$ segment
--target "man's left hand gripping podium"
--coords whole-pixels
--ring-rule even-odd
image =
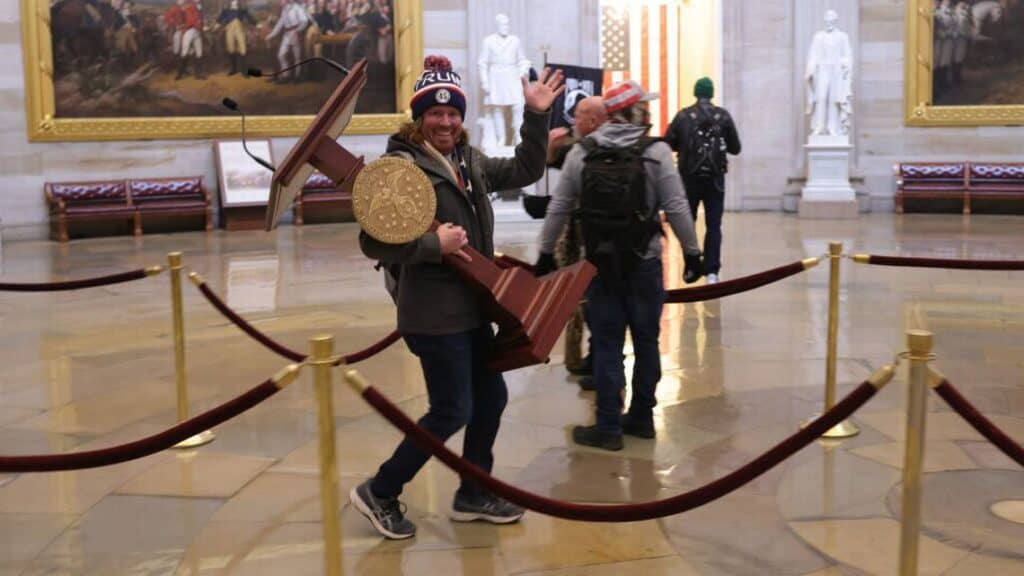
[[[336,141],[351,119],[359,94],[366,82],[366,62],[361,61],[352,68],[274,174],[266,224],[267,231],[274,228],[282,212],[290,206],[296,195],[315,168],[340,185],[352,190],[354,214],[364,231],[381,242],[406,243],[435,228],[436,197],[428,177],[414,163],[389,156],[364,165],[363,158],[353,155]],[[451,254],[444,257],[443,262],[480,293],[491,321],[499,325],[496,345],[487,366],[494,371],[505,371],[547,361],[550,352],[597,270],[586,260],[537,279],[525,268],[500,266],[468,245],[463,250],[470,258],[469,262]]]

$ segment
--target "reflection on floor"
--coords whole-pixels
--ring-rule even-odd
[[[403,495],[420,533],[413,541],[385,542],[347,504],[342,510],[345,574],[577,575],[756,574],[824,576],[897,573],[905,375],[901,375],[855,418],[863,433],[843,443],[811,446],[753,483],[701,509],[658,521],[616,525],[569,522],[532,514],[514,526],[456,525],[445,518],[457,477],[432,461]],[[821,408],[825,350],[828,272],[821,267],[777,284],[717,302],[667,307],[662,323],[663,380],[658,390],[657,441],[626,438],[626,450],[615,454],[573,447],[566,429],[591,418],[592,393],[582,393],[561,364],[560,346],[550,364],[508,373],[510,400],[496,450],[499,477],[540,493],[577,501],[612,503],[662,498],[699,486],[749,461]],[[322,548],[317,476],[316,421],[310,378],[218,429],[216,442],[189,453],[163,453],[110,468],[54,474],[0,476],[0,576],[55,574],[321,574]],[[0,294],[0,454],[45,453],[107,446],[161,430],[176,420],[167,276],[127,284],[60,294]],[[354,225],[326,225],[264,232],[200,233],[77,241],[63,246],[45,242],[4,243],[1,276],[11,282],[87,276],[160,263],[167,251],[178,250],[228,303],[259,327],[292,348],[306,350],[309,335],[333,333],[340,352],[358,349],[392,330],[395,315],[378,273],[358,251]],[[1024,284],[1021,273],[872,268],[844,260],[838,371],[841,395],[904,347],[904,330],[921,327],[935,331],[937,365],[986,414],[1018,441],[1024,440]],[[958,575],[1024,574],[1024,473],[934,398],[929,399],[920,573]],[[943,257],[1020,258],[1024,251],[1019,217],[870,215],[853,222],[807,221],[776,214],[728,214],[723,277],[732,278],[825,252],[829,241],[844,241],[848,251]],[[285,363],[232,327],[188,285],[185,298],[189,393],[193,414],[262,381]],[[338,385],[335,402],[342,493],[372,473],[400,436],[348,390]],[[370,380],[415,417],[426,407],[417,360],[400,343],[358,367]],[[498,249],[529,260],[535,255],[536,224],[499,225]],[[676,286],[682,271],[678,244],[667,249],[666,278]]]

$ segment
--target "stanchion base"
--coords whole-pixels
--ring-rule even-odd
[[[210,443],[215,439],[215,433],[211,430],[207,430],[191,437],[190,437],[175,445],[171,448],[178,449],[189,449],[201,446]]]
[[[858,427],[850,420],[844,420],[823,434],[820,438],[835,439],[839,439],[852,437],[857,435],[860,431]],[[801,428],[805,427],[821,415],[816,415],[801,424]]]

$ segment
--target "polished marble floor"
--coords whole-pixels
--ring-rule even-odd
[[[413,541],[384,542],[347,503],[341,510],[345,574],[534,575],[856,575],[897,573],[905,384],[904,372],[854,418],[862,434],[841,443],[813,445],[751,484],[700,509],[663,520],[625,524],[591,524],[558,520],[531,513],[514,526],[457,525],[445,518],[457,477],[435,461],[428,464],[403,495],[420,533]],[[820,267],[777,284],[712,303],[669,306],[663,317],[657,441],[627,438],[625,451],[613,453],[577,448],[566,440],[570,425],[590,421],[593,397],[564,372],[559,346],[550,364],[508,373],[510,400],[496,448],[498,476],[552,497],[603,504],[662,498],[699,486],[748,462],[822,407],[827,314],[827,268]],[[309,375],[259,407],[218,428],[216,441],[195,451],[166,453],[107,468],[76,472],[0,476],[0,576],[56,574],[127,575],[322,574],[321,514],[318,500],[316,413]],[[0,294],[0,454],[47,453],[107,446],[159,431],[175,421],[174,375],[167,275],[128,284],[57,294]],[[355,225],[335,224],[263,232],[197,233],[92,239],[62,245],[46,242],[4,243],[0,279],[29,281],[94,275],[160,263],[168,251],[183,250],[186,263],[256,326],[297,350],[318,332],[335,334],[339,352],[357,349],[391,331],[395,315],[378,273],[357,249]],[[1024,274],[883,268],[843,262],[838,367],[840,395],[903,348],[906,329],[934,330],[938,367],[983,411],[1014,438],[1024,442]],[[1024,574],[1024,474],[934,397],[929,400],[920,573],[957,576]],[[855,221],[810,221],[776,213],[727,214],[723,278],[735,277],[826,252],[828,241],[843,241],[849,252],[973,258],[1024,258],[1020,217],[872,214]],[[265,379],[285,363],[226,322],[186,283],[185,309],[190,410],[210,407]],[[347,389],[338,384],[335,399],[338,455],[342,493],[375,471],[400,436]],[[425,396],[418,364],[401,343],[358,366],[370,380],[415,416],[423,411]],[[500,224],[498,249],[531,260],[535,255],[536,224]],[[672,247],[665,275],[676,286],[683,266]]]

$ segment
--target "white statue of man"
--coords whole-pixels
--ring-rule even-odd
[[[506,136],[505,109],[511,106],[511,118],[514,143],[518,143],[524,108],[523,88],[521,78],[529,75],[530,61],[526,58],[518,37],[510,34],[509,19],[505,14],[498,14],[495,18],[497,32],[484,38],[480,56],[478,62],[481,86],[486,96],[484,103],[489,113],[493,125],[494,143],[498,146],[506,146]]]
[[[847,135],[849,131],[849,117],[852,112],[852,52],[847,34],[836,27],[838,16],[834,10],[827,10],[824,17],[825,30],[816,32],[809,51],[805,77],[808,83],[807,90],[807,113],[812,115],[811,129],[813,135]]]

